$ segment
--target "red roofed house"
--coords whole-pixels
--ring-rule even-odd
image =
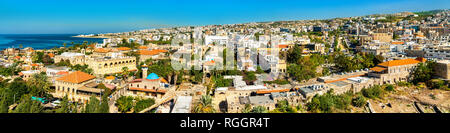
[[[287,51],[289,49],[289,45],[285,44],[280,44],[276,46],[278,47],[276,48],[280,48],[281,51]]]
[[[144,50],[139,50],[140,57],[140,61],[143,62],[148,59],[153,58],[151,59],[156,59],[160,58],[164,56],[164,53],[168,52],[167,50],[155,49],[151,50],[147,50],[143,49]]]
[[[47,55],[51,58],[54,58],[55,54],[51,53],[50,53]]]
[[[87,102],[91,96],[95,96],[99,99],[101,94],[104,90],[96,88],[97,84],[98,85],[95,81],[95,76],[80,71],[76,71],[56,79],[55,88],[55,93],[52,95],[58,98],[62,98],[67,95],[69,100],[77,102]]]
[[[116,49],[122,51],[127,51],[131,50],[131,48],[125,47],[120,47]]]
[[[381,63],[374,67],[370,69],[371,71],[369,74],[370,77],[375,77],[380,79],[378,84],[395,83],[401,81],[409,81],[410,79],[410,74],[413,70],[417,64],[421,63],[426,61],[426,59],[425,59],[421,57],[414,59],[410,59],[394,60]]]

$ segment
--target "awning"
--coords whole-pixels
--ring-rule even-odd
[[[378,67],[374,67],[370,69],[370,70],[378,72],[381,72],[387,69],[388,68],[380,67],[376,66]]]

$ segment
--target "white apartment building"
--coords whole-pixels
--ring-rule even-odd
[[[450,58],[450,45],[427,45],[424,49],[425,53],[424,57],[429,59],[433,58],[434,59],[442,59],[449,60]]]
[[[214,41],[216,45],[226,45],[228,42],[228,36],[205,36],[205,45],[209,45],[214,43]]]

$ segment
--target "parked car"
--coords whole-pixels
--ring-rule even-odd
[[[51,105],[55,107],[60,105],[61,101],[60,100],[56,100],[52,102]]]

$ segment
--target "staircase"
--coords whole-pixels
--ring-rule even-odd
[[[165,94],[162,98],[158,99],[155,100],[155,104],[154,104],[151,106],[139,112],[140,113],[144,113],[149,111],[171,100],[176,96],[176,93],[175,88],[177,87],[171,87]]]

